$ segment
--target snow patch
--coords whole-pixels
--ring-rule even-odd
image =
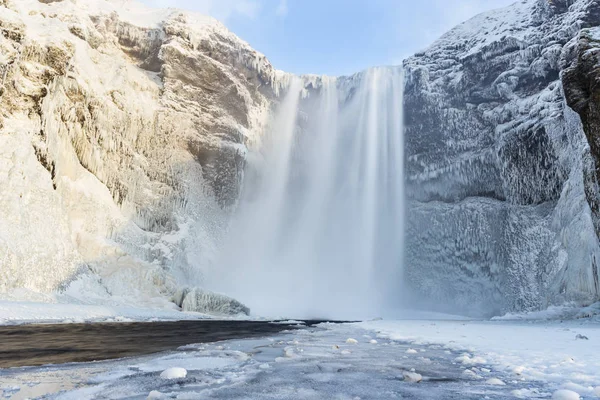
[[[554,400],[580,400],[580,395],[577,393],[570,390],[558,390],[553,393],[552,398]]]

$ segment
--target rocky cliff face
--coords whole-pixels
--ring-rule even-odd
[[[600,256],[596,234],[598,227],[597,165],[600,152],[597,142],[597,66],[593,26],[600,24],[600,4],[595,0],[530,0],[518,2],[509,7],[480,15],[450,31],[429,48],[405,61],[407,76],[405,99],[408,192],[410,201],[407,234],[407,276],[415,289],[432,300],[476,314],[486,314],[539,308],[563,300],[590,301],[599,297],[597,260]]]
[[[216,240],[225,229],[227,211],[237,199],[247,146],[255,141],[267,119],[281,74],[274,70],[266,59],[211,18],[172,10],[150,10],[130,2],[106,0],[1,0],[0,11],[0,292],[8,296],[16,288],[45,292],[67,287],[77,279],[83,297],[126,296],[149,299],[173,293],[178,281],[192,284],[199,279],[199,265],[211,259]]]

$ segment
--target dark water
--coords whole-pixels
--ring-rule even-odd
[[[45,325],[0,326],[0,368],[95,361],[142,355],[173,349],[186,344],[215,342],[225,340],[268,336],[285,330],[296,329],[298,325],[267,322],[202,320],[194,321],[128,323],[104,323]],[[305,325],[313,325],[324,321],[303,321]]]

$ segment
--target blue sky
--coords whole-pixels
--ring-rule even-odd
[[[267,56],[276,68],[295,73],[310,73],[334,75],[350,74],[371,66],[397,64],[405,57],[425,47],[447,30],[482,11],[509,5],[516,0],[140,0],[149,5],[163,7],[176,7],[198,11],[215,17],[223,22],[231,30]]]

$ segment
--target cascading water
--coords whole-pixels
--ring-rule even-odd
[[[322,78],[320,87],[307,89],[301,77],[292,79],[258,155],[250,156],[243,194],[230,230],[231,235],[215,273],[208,277],[210,287],[234,297],[248,305],[255,314],[275,316],[352,318],[379,315],[389,306],[398,305],[402,275],[403,231],[403,173],[402,102],[403,80],[401,68],[374,68],[350,78]]]

